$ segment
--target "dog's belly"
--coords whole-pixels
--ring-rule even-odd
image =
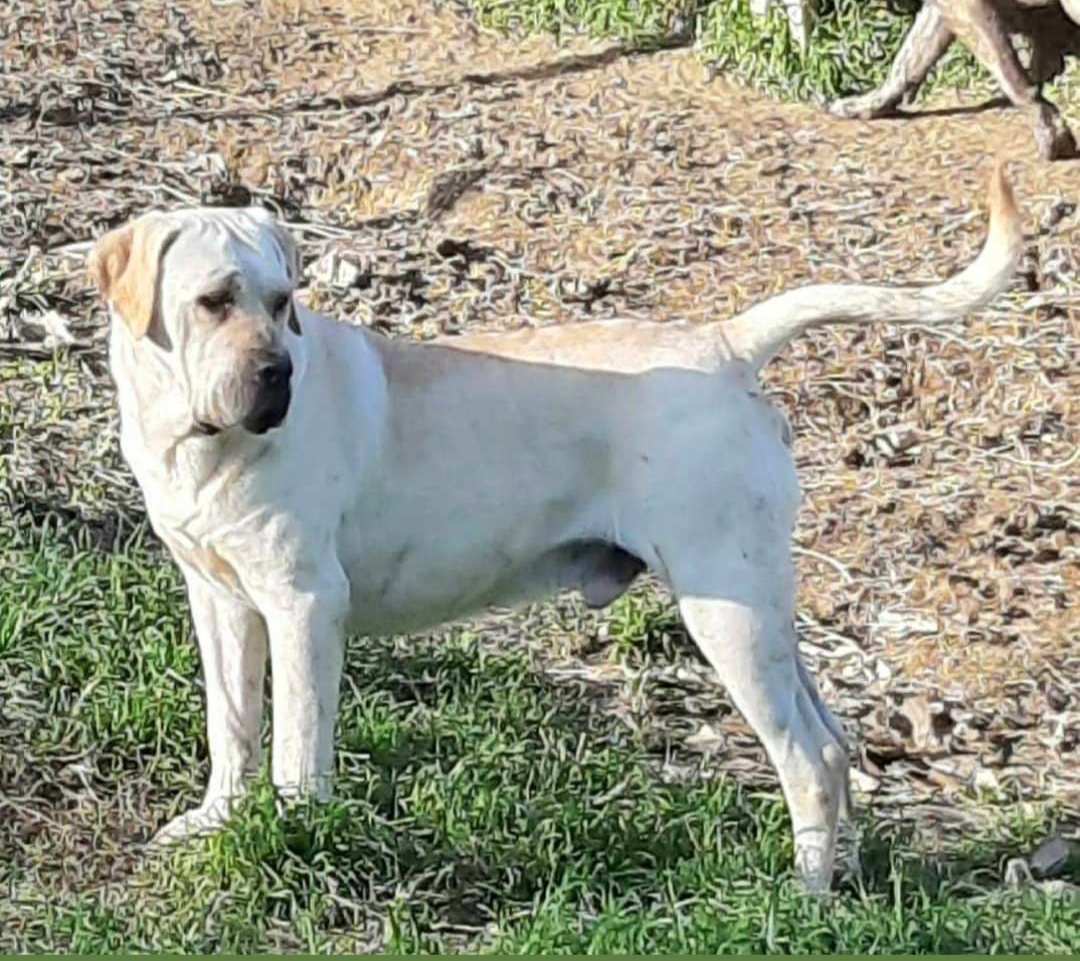
[[[483,485],[449,485],[441,497],[421,496],[404,479],[364,499],[364,506],[346,518],[338,543],[339,557],[350,584],[351,627],[354,632],[379,635],[413,632],[473,615],[492,605],[506,606],[542,598],[564,589],[581,589],[590,603],[605,604],[624,591],[642,565],[613,543],[611,519],[615,508],[612,492],[604,486],[592,488],[576,477],[574,484],[543,489],[518,476],[497,491]]]
[[[439,560],[442,551],[420,538],[390,551],[369,550],[343,564],[350,583],[350,631],[367,635],[412,633],[465,617],[490,603],[498,592],[499,575],[507,570],[509,558],[495,547],[483,552],[474,551],[467,557],[458,555]]]
[[[403,547],[373,566],[370,558],[346,571],[350,579],[352,615],[349,628],[358,634],[379,635],[415,632],[476,614],[490,606],[508,606],[546,597],[563,590],[580,590],[589,606],[603,607],[620,597],[646,565],[640,559],[616,545],[597,539],[575,539],[524,558],[512,558],[496,546],[476,554],[465,563],[459,554],[455,563],[440,568],[410,548]],[[371,577],[372,569],[380,571],[382,576]]]

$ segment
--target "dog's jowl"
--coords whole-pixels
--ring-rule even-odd
[[[1008,284],[1020,251],[1019,215],[1000,171],[992,179],[989,235],[979,257],[957,276],[934,286],[815,285],[788,291],[727,320],[701,325],[608,322],[418,343],[396,341],[311,313],[294,301],[298,262],[289,235],[266,212],[250,209],[202,209],[146,215],[98,240],[90,266],[111,313],[110,359],[119,395],[122,449],[142,488],[151,522],[183,570],[205,671],[211,776],[203,804],[164,827],[161,840],[219,827],[259,761],[263,682],[268,657],[272,662],[272,778],[280,792],[327,794],[334,763],[334,730],[346,634],[406,633],[479,612],[485,607],[576,588],[600,607],[618,597],[645,567],[669,584],[690,633],[767,749],[789,805],[800,873],[811,890],[830,884],[838,822],[848,808],[848,760],[844,736],[800,660],[793,623],[795,588],[790,540],[799,500],[787,422],[760,391],[756,373],[793,337],[809,327],[834,323],[934,323],[957,319],[991,299]]]

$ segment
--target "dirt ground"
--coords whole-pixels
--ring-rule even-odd
[[[1008,157],[1026,217],[1028,256],[1011,293],[963,326],[826,332],[801,339],[767,370],[767,387],[792,420],[805,501],[798,532],[801,636],[827,696],[863,742],[859,788],[881,805],[964,811],[963,798],[1057,800],[1067,821],[1080,819],[1080,521],[1076,358],[1080,333],[1080,164],[1037,161],[1027,122],[1014,111],[961,102],[902,121],[840,123],[810,106],[780,104],[710,76],[690,48],[638,54],[587,41],[510,40],[480,31],[453,9],[410,0],[254,0],[49,3],[11,0],[0,70],[0,402],[11,415],[0,448],[15,511],[65,509],[106,526],[139,513],[139,500],[116,448],[111,389],[102,361],[105,320],[81,273],[86,241],[140,211],[203,202],[266,202],[293,224],[310,272],[309,303],[401,338],[608,317],[713,319],[786,287],[811,280],[932,280],[974,255],[984,230],[985,186],[995,154]],[[760,753],[733,717],[722,730],[685,718],[668,732],[733,769],[761,767]],[[549,650],[552,672],[626,681],[624,671],[584,641]],[[679,700],[701,690],[704,669],[691,660],[667,677]],[[51,378],[39,369],[58,339],[65,362]]]

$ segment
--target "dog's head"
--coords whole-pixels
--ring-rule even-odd
[[[289,342],[301,332],[292,296],[298,273],[297,251],[288,233],[262,208],[204,208],[144,215],[101,237],[93,248],[87,265],[113,316],[140,345],[155,352],[185,396],[196,429],[209,434],[236,427],[260,434],[283,423],[291,401],[293,365]]]

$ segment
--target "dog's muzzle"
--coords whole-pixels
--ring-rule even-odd
[[[255,370],[256,386],[252,409],[243,422],[243,428],[255,434],[262,434],[284,422],[291,400],[291,379],[293,368],[291,359],[287,353],[274,353],[267,356]]]

